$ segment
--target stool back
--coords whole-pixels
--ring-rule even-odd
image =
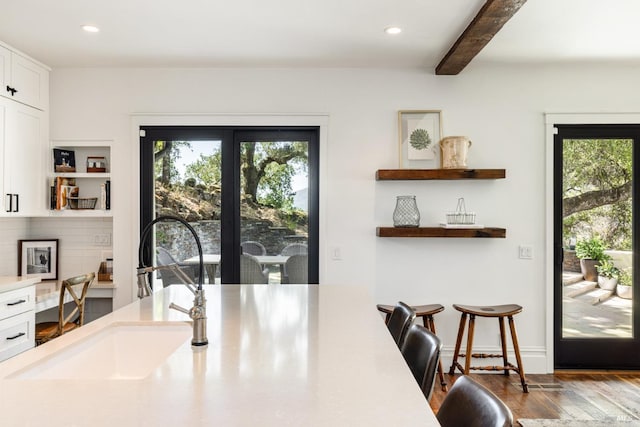
[[[412,324],[409,328],[401,347],[401,351],[410,369],[427,400],[430,400],[432,394],[442,347],[441,341],[437,336],[421,325],[416,324]]]
[[[513,417],[509,408],[495,395],[490,391],[467,376],[461,376],[450,389],[436,415],[442,427],[480,426],[513,427]]]
[[[400,347],[408,329],[416,316],[414,310],[408,305],[400,301],[395,307],[391,314],[387,323],[387,326],[397,345]]]

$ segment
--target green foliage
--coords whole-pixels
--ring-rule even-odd
[[[632,286],[633,282],[633,277],[631,272],[627,270],[624,270],[620,271],[618,284],[620,285],[627,286]]]
[[[620,270],[616,267],[612,261],[606,259],[602,261],[596,267],[599,275],[603,277],[612,278],[619,278]]]
[[[207,186],[216,185],[220,185],[221,181],[221,149],[214,149],[213,154],[209,155],[200,154],[200,158],[193,163],[186,165],[185,177],[195,179],[198,184],[203,184]]]
[[[591,259],[599,261],[605,260],[610,258],[604,253],[605,248],[604,244],[598,236],[588,239],[578,240],[576,244],[576,256],[580,259]]]
[[[173,185],[181,181],[181,177],[176,165],[176,160],[180,158],[180,151],[185,148],[190,149],[192,145],[187,141],[154,141],[154,154],[155,158],[154,167],[154,175],[157,180],[167,185]]]
[[[295,169],[291,165],[285,164],[269,163],[265,169],[265,174],[258,186],[258,201],[265,205],[290,211],[293,207],[293,199],[294,193],[291,186],[292,178],[295,173]]]
[[[432,141],[430,136],[427,130],[420,128],[413,130],[410,136],[409,141],[412,147],[418,150],[422,150],[426,149],[430,146]]]
[[[563,141],[563,200],[577,196],[593,194],[594,208],[574,213],[563,219],[563,232],[565,237],[574,236],[584,238],[594,234],[599,234],[607,248],[619,250],[631,250],[632,222],[632,204],[629,198],[610,204],[600,204],[595,196],[599,190],[608,190],[617,188],[632,180],[632,141],[627,139],[577,139]]]

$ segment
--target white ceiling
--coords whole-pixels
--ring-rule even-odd
[[[0,0],[0,40],[55,68],[62,67],[407,67],[424,69],[431,72],[481,7],[485,0],[234,0],[226,2],[214,0]],[[640,0],[529,0],[473,61],[518,62],[522,63],[537,62],[621,60],[640,63]],[[403,32],[395,37],[382,32],[389,25],[402,26]],[[86,33],[80,29],[82,24],[94,24],[102,30],[96,34]]]

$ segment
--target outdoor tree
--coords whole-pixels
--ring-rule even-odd
[[[610,248],[626,249],[630,248],[631,227],[632,154],[632,141],[625,139],[577,139],[563,141],[563,212],[565,235],[599,234]]]
[[[168,187],[180,178],[179,173],[175,165],[175,160],[180,158],[180,150],[184,148],[190,148],[189,142],[185,141],[161,141],[159,140],[154,142],[155,175],[158,181]]]
[[[264,178],[271,172],[271,177],[265,182],[271,190],[277,192],[282,196],[284,191],[291,191],[291,178],[295,172],[295,167],[304,168],[307,162],[308,149],[306,142],[272,142],[268,143],[244,142],[241,151],[242,173],[244,194],[254,203],[258,203],[259,185]],[[273,163],[281,167],[272,167]]]
[[[296,173],[305,169],[307,160],[307,145],[303,142],[271,142],[267,143],[245,142],[241,146],[241,185],[245,196],[251,203],[262,204],[283,209],[291,209],[293,200],[292,179]],[[194,178],[197,182],[207,185],[219,185],[221,180],[221,153],[219,149],[211,155],[201,155],[197,161],[187,166],[186,171],[186,178]]]

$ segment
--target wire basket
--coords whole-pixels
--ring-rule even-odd
[[[446,213],[446,220],[447,224],[463,224],[470,225],[475,224],[476,216],[475,212],[467,212],[466,209],[464,198],[459,198],[458,201],[455,212]]]
[[[97,197],[95,198],[87,198],[71,197],[67,198],[69,204],[69,208],[78,210],[87,209],[95,209],[97,201]]]

